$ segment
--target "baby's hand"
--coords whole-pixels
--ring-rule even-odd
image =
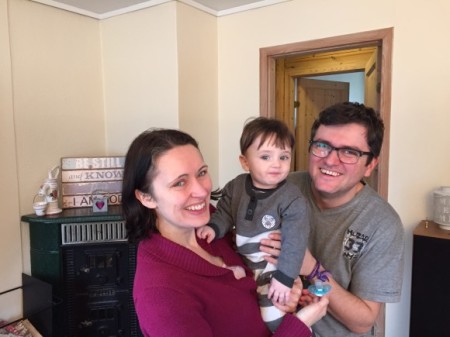
[[[280,282],[274,278],[272,278],[269,289],[268,296],[269,299],[272,299],[273,302],[276,302],[280,304],[285,305],[288,301],[291,289]]]
[[[297,311],[298,309],[299,300],[301,295],[303,286],[302,287],[302,282],[299,277],[297,277],[290,292],[290,295],[288,301],[285,305],[282,305],[276,302],[273,303],[274,306],[280,310],[287,313],[292,313]]]
[[[205,240],[209,243],[211,243],[214,238],[215,238],[215,234],[214,230],[210,227],[206,225],[204,226],[196,229],[196,231],[197,237],[201,239],[207,239]]]

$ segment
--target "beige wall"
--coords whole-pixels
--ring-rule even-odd
[[[171,2],[145,10],[138,11],[104,20],[101,23],[102,48],[104,76],[104,92],[107,151],[109,155],[124,154],[133,138],[142,131],[151,127],[178,127],[192,134],[199,142],[204,155],[210,166],[210,171],[214,181],[218,182],[218,143],[217,132],[218,126],[217,97],[217,21],[215,17],[185,5]]]
[[[21,240],[20,233],[20,224],[18,220],[19,208],[19,198],[16,148],[12,90],[12,80],[8,22],[6,1],[0,0],[0,187],[0,212],[2,219],[0,225],[0,268],[1,272],[0,285],[0,292],[13,288],[20,284],[22,268],[21,259],[22,253],[20,245]],[[20,298],[20,292],[14,292],[0,298],[0,318],[8,319],[19,314],[20,308],[9,304]]]
[[[218,80],[217,29],[217,21],[215,17],[183,4],[179,4],[177,14],[178,57],[179,67],[179,127],[193,135],[199,143],[206,162],[208,163],[211,176],[216,186],[218,179],[218,90],[217,84]]]
[[[105,127],[103,104],[100,40],[97,21],[92,19],[28,1],[14,0],[9,2],[9,6],[13,86],[14,112],[17,146],[20,205],[21,212],[30,211],[33,197],[51,167],[59,164],[61,156],[94,155],[105,151]]]
[[[176,13],[174,3],[169,3],[147,10],[136,11],[101,21],[102,51],[103,57],[105,114],[107,149],[109,155],[125,154],[131,141],[141,132],[151,127],[176,127],[178,123],[178,71],[177,48]]]
[[[0,290],[16,284],[20,276],[15,274],[28,268],[25,255],[23,268],[21,263],[19,222],[20,214],[30,213],[32,198],[50,167],[58,163],[61,156],[116,154],[124,153],[130,141],[139,132],[151,126],[185,128],[197,138],[220,186],[241,171],[238,162],[238,141],[243,123],[248,117],[259,115],[259,48],[390,27],[394,27],[389,200],[403,219],[407,235],[407,256],[402,303],[387,305],[387,337],[408,337],[412,238],[412,230],[420,220],[432,216],[432,190],[441,185],[450,185],[448,147],[450,136],[448,131],[450,98],[448,94],[450,47],[448,40],[450,4],[441,0],[435,3],[382,0],[372,7],[361,1],[345,0],[340,2],[295,0],[271,6],[218,18],[173,2],[100,21],[95,20],[24,0],[0,0],[0,67],[1,151],[3,167],[1,173],[2,193],[0,203],[3,216],[0,239],[0,267],[7,266],[11,276],[0,279]]]
[[[48,174],[48,170],[59,163],[62,156],[92,155],[105,152],[105,138],[102,89],[100,41],[98,21],[24,0],[0,0],[1,76],[0,106],[1,110],[1,156],[2,160],[0,205],[3,218],[0,239],[0,267],[3,271],[0,281],[0,291],[20,285],[20,272],[29,270],[28,228],[20,223],[20,215],[31,213],[33,197]],[[18,301],[10,301],[8,306],[1,305],[0,318],[9,319],[16,316],[21,307]],[[21,233],[25,247],[21,250]]]

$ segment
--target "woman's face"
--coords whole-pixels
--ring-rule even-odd
[[[148,207],[155,209],[157,216],[157,226],[160,231],[164,227],[164,229],[187,228],[196,228],[206,224],[209,220],[210,216],[209,207],[210,196],[212,185],[207,166],[204,162],[201,154],[198,149],[191,145],[178,146],[168,151],[159,157],[156,162],[155,173],[152,185],[152,194],[148,199],[148,204],[143,204]]]

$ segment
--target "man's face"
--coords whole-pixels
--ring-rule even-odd
[[[364,177],[368,177],[376,166],[378,161],[375,157],[368,166],[366,166],[367,156],[361,156],[356,164],[346,164],[341,162],[336,151],[332,150],[327,157],[323,158],[316,157],[311,152],[309,155],[309,172],[313,182],[313,192],[317,202],[323,206],[330,207],[337,207],[351,200],[361,188],[360,180]],[[351,123],[351,124],[331,126],[320,125],[313,140],[314,141],[320,141],[328,144],[333,147],[340,148],[349,148],[370,153],[366,138],[366,128],[360,124]]]

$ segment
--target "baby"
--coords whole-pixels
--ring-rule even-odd
[[[287,302],[294,281],[298,276],[307,246],[309,231],[309,220],[306,201],[298,188],[286,180],[290,170],[292,153],[295,141],[293,136],[286,124],[279,120],[260,117],[248,122],[244,127],[240,141],[241,154],[239,158],[242,168],[249,173],[241,174],[226,184],[222,191],[216,212],[212,214],[209,225],[197,229],[197,236],[210,242],[215,238],[221,238],[234,227],[236,231],[236,245],[247,266],[253,270],[258,289],[259,302],[263,319],[273,333],[282,320],[284,313],[273,305],[272,301],[282,304]],[[274,231],[281,231],[282,238],[280,255],[276,266],[266,261],[263,254],[259,249],[260,241]]]

